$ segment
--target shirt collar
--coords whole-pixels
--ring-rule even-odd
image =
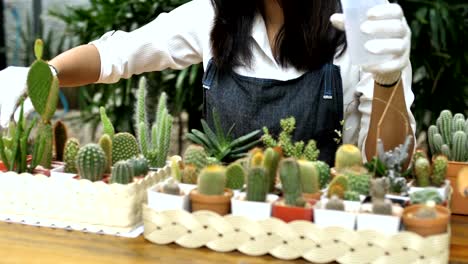
[[[276,61],[274,58],[271,47],[269,41],[265,23],[263,17],[260,13],[257,13],[254,20],[253,24],[252,33],[251,35],[260,48],[267,57],[272,60],[272,61],[276,66]]]

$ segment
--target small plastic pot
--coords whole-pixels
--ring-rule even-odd
[[[293,221],[298,220],[313,221],[314,216],[312,207],[299,207],[289,206],[284,204],[284,199],[278,201],[273,204],[272,212],[272,216],[280,219],[287,223]],[[316,200],[307,201],[313,205],[316,203]]]

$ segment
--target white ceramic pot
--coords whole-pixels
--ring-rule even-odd
[[[231,199],[231,211],[232,215],[239,216],[243,216],[256,221],[263,220],[267,219],[271,217],[272,204],[277,201],[279,197],[273,194],[267,194],[267,202],[258,202],[246,201],[245,199],[246,193],[239,193]]]
[[[324,208],[326,201],[322,200],[314,206],[314,222],[317,226],[322,227],[340,227],[351,230],[354,230],[356,222],[356,213],[348,210],[354,209],[354,204],[349,203],[359,203],[357,202],[351,202],[345,201],[345,211],[332,210],[328,210]]]
[[[166,194],[159,191],[161,185],[157,185],[147,190],[148,198],[148,207],[153,209],[156,211],[179,210],[183,210],[190,211],[190,203],[188,187],[186,186],[179,186],[183,195],[178,195]]]
[[[388,235],[392,235],[398,233],[400,229],[401,217],[403,210],[400,206],[393,206],[392,211],[392,215],[381,215],[369,213],[372,209],[372,204],[364,204],[362,207],[362,213],[357,214],[357,230],[374,230]]]
[[[68,179],[72,179],[76,177],[78,175],[73,173],[68,173],[64,172],[64,166],[60,166],[50,170],[50,178]]]
[[[415,192],[416,192],[429,188],[435,188],[445,202],[446,201],[448,197],[449,192],[451,187],[450,186],[450,182],[449,180],[445,180],[445,182],[443,186],[439,187],[438,188],[433,186],[425,187],[414,187],[412,182],[409,192],[410,195]]]

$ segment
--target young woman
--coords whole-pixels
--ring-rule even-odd
[[[340,121],[344,120],[342,140],[346,143],[358,144],[368,158],[374,156],[377,137],[381,138],[388,148],[402,143],[407,135],[413,135],[415,123],[409,108],[414,98],[411,89],[411,69],[409,65],[410,31],[398,4],[387,4],[374,7],[368,11],[368,18],[362,25],[361,30],[375,39],[366,43],[366,48],[370,53],[390,55],[391,59],[382,64],[360,67],[351,65],[346,46],[342,14],[339,0],[235,0],[193,0],[166,14],[162,14],[145,26],[132,32],[112,31],[92,43],[75,48],[60,55],[49,62],[57,72],[62,87],[77,86],[93,83],[113,83],[136,74],[170,68],[179,70],[202,61],[205,71],[203,82],[205,101],[204,109],[209,121],[212,109],[218,111],[225,129],[235,123],[234,135],[238,136],[267,125],[273,133],[279,133],[279,120],[293,115],[296,119],[296,130],[294,136],[296,140],[316,139],[321,152],[321,159],[332,162],[337,145],[333,139],[337,137],[336,130],[342,130]],[[0,83],[5,83],[7,76],[24,79],[26,69],[10,68],[0,73]],[[387,113],[383,111],[388,103],[391,107]]]

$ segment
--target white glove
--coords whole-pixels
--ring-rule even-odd
[[[25,67],[8,67],[0,72],[0,102],[1,106],[0,111],[0,125],[3,127],[7,127],[16,105],[20,97],[25,93],[26,87],[26,82],[29,68]],[[31,100],[27,99],[24,104],[24,109],[25,115],[33,110],[34,110]],[[15,114],[16,121],[19,117],[19,107]]]
[[[374,54],[389,55],[392,59],[380,64],[363,66],[363,70],[372,73],[376,82],[385,85],[390,85],[396,83],[399,79],[401,75],[401,71],[409,64],[409,57],[411,45],[411,32],[407,23],[400,5],[396,4],[382,4],[369,9],[367,13],[367,20],[361,24],[361,32],[371,35],[373,39],[365,43],[365,47],[367,51]],[[344,31],[344,21],[345,19],[343,14],[334,14],[329,18],[334,27]]]

